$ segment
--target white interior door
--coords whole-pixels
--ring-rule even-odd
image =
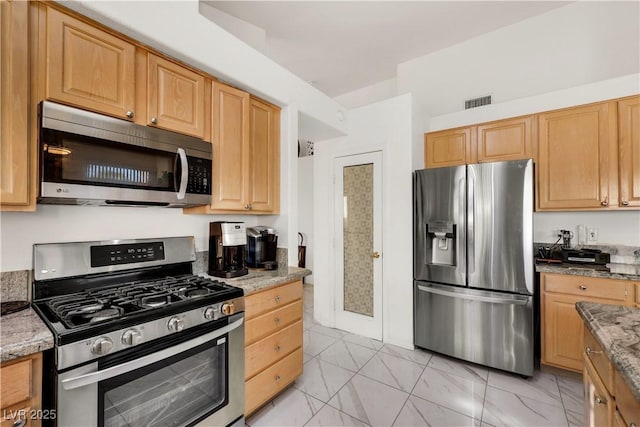
[[[375,152],[334,158],[335,228],[335,296],[335,326],[346,331],[381,340],[382,335],[382,152]]]

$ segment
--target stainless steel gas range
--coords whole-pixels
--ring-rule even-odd
[[[55,347],[44,355],[43,407],[56,410],[57,426],[201,426],[244,425],[244,302],[242,289],[192,274],[192,264],[195,259],[194,237],[170,238],[83,242],[34,245],[33,306],[54,334]]]

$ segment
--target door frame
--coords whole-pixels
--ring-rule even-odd
[[[383,150],[341,155],[333,157],[333,209],[334,224],[332,237],[334,253],[333,315],[335,327],[347,331],[379,340],[383,340],[383,313],[384,309],[383,300],[384,295],[383,276],[383,203],[384,192],[383,173]],[[344,258],[343,197],[343,168],[352,165],[370,164],[374,164],[373,173],[373,190],[374,194],[373,205],[373,251],[380,253],[380,258],[374,259],[373,266],[373,317],[346,311],[342,309],[344,305]]]

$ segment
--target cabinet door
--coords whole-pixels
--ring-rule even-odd
[[[149,53],[148,58],[148,123],[165,129],[194,136],[200,138],[204,138],[205,130],[205,80],[203,76],[165,59]]]
[[[0,6],[0,25],[1,39],[0,44],[0,109],[1,113],[0,120],[0,201],[4,208],[8,206],[28,208],[30,203],[29,180],[29,155],[28,114],[29,72],[28,41],[28,27],[29,3],[21,1],[1,1]]]
[[[616,179],[611,180],[610,173],[615,173],[611,165],[617,165],[616,146],[616,113],[615,103],[601,103],[541,114],[539,116],[538,203],[539,210],[569,210],[573,209],[606,208],[611,202],[611,186],[617,188]]]
[[[280,154],[279,119],[279,109],[275,107],[255,99],[250,100],[250,111],[249,158],[249,203],[252,211],[278,213],[279,207],[279,176],[280,172],[279,165]]]
[[[477,150],[476,158],[478,162],[487,162],[513,160],[533,158],[532,142],[533,138],[533,116],[527,116],[518,118],[489,123],[477,126],[477,143],[471,150]]]
[[[606,389],[589,361],[585,359],[583,374],[583,380],[585,396],[585,426],[612,426],[613,420],[614,401]]]
[[[475,142],[471,140],[475,137],[475,128],[467,127],[429,133],[425,134],[425,167],[430,168],[463,165],[470,162],[471,154],[471,147]]]
[[[213,167],[212,190],[212,209],[229,210],[248,210],[249,179],[247,179],[249,171],[249,122],[248,118],[250,101],[249,94],[240,90],[218,83],[213,84],[213,127]]]
[[[583,368],[583,322],[576,310],[575,303],[582,299],[578,297],[544,292],[543,296],[542,319],[542,363],[580,372]]]
[[[622,100],[618,102],[619,140],[619,183],[620,207],[640,207],[640,96]]]
[[[125,41],[54,9],[49,7],[47,11],[47,75],[46,94],[47,98],[118,117],[128,119],[133,117],[134,109],[135,47]]]

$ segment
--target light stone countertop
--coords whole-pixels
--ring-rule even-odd
[[[576,309],[584,320],[587,327],[593,334],[636,398],[640,401],[640,309],[630,307],[589,302],[577,302]]]
[[[20,357],[25,356],[46,350],[52,348],[54,342],[53,335],[35,311],[30,307],[21,311],[0,317],[0,362],[5,362]]]
[[[580,266],[573,264],[536,264],[536,272],[542,272],[593,277],[599,278],[618,279],[636,281],[640,281],[640,265],[632,264],[606,264],[607,269],[597,268],[588,265]]]
[[[275,270],[267,270],[249,269],[249,274],[235,278],[220,278],[203,274],[203,276],[222,281],[229,284],[244,289],[244,296],[275,286],[301,279],[311,274],[310,270],[304,268],[292,267],[282,267]]]

